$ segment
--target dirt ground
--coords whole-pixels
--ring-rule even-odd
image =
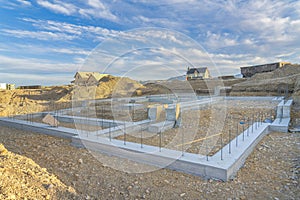
[[[0,146],[0,173],[1,177],[0,182],[0,199],[25,199],[26,197],[30,199],[50,199],[54,194],[61,197],[70,196],[70,197],[75,194],[75,190],[71,187],[68,187],[59,180],[55,175],[51,174],[44,168],[42,168],[33,161],[33,160],[26,157],[9,152],[1,143]]]
[[[229,143],[229,141],[248,128],[250,122],[252,124],[251,117],[258,117],[259,112],[261,120],[257,119],[257,121],[260,121],[268,119],[274,119],[275,111],[278,102],[262,101],[259,102],[259,106],[257,106],[257,101],[245,101],[231,100],[229,101],[223,102],[209,106],[201,110],[190,110],[182,112],[183,123],[181,127],[173,129],[170,129],[161,133],[151,133],[147,131],[132,133],[126,134],[126,141],[145,144],[155,146],[159,146],[180,151],[183,149],[186,152],[212,156],[224,146]],[[120,135],[115,139],[124,140],[124,135]],[[226,112],[223,117],[219,112]],[[250,135],[252,131],[250,131],[244,136]],[[243,121],[246,124],[238,124]]]
[[[63,193],[55,192],[49,193],[51,199],[300,199],[299,177],[300,159],[299,154],[300,134],[280,133],[271,133],[263,139],[248,158],[243,168],[239,170],[236,177],[232,180],[225,182],[214,180],[204,180],[203,178],[185,174],[167,169],[162,169],[153,172],[138,174],[131,174],[115,170],[98,161],[86,149],[80,149],[70,146],[70,141],[65,139],[57,138],[10,128],[0,127],[0,143],[4,144],[8,150],[20,155],[30,158],[42,168],[46,168],[49,173],[54,175],[67,187],[75,188],[76,193],[67,192]],[[20,183],[12,182],[10,186],[3,183],[4,177],[1,175],[0,188],[2,193],[10,188],[17,188],[9,194],[12,194],[20,192],[16,186]],[[5,165],[5,159],[0,155],[0,161],[1,170],[6,171],[12,165]],[[26,187],[22,191],[25,196],[30,199],[31,192]],[[37,189],[43,191],[44,185],[37,184],[33,186]],[[35,177],[42,179],[42,175],[36,172]],[[98,155],[104,159],[112,158],[105,155]],[[122,163],[126,165],[130,163],[124,158]],[[13,164],[22,165],[24,164],[15,160]]]
[[[266,95],[280,95],[284,96],[283,91],[288,90],[290,96],[297,88],[297,80],[300,76],[300,65],[294,64],[296,65],[286,65],[271,72],[261,73],[256,74],[250,78],[243,82],[239,83],[233,85],[230,95],[236,96],[241,95],[248,96],[257,95],[261,96]]]
[[[6,147],[0,146],[0,199],[229,199],[300,199],[299,177],[300,161],[300,133],[271,133],[262,140],[247,159],[244,166],[238,172],[235,178],[227,182],[215,180],[206,180],[202,178],[166,169],[162,169],[152,172],[137,174],[128,173],[116,170],[97,160],[86,149],[79,149],[70,145],[70,140],[62,139],[39,134],[0,126],[0,142]],[[30,91],[26,90],[0,91],[0,116],[5,116],[71,107],[70,101],[72,92],[71,86],[46,87],[42,90]],[[154,94],[170,92],[166,84],[159,87],[152,84],[144,87],[135,82],[129,81],[132,89],[139,87],[142,94]],[[105,94],[102,98],[111,96],[113,87],[117,84],[116,78],[112,81],[104,83],[96,92],[100,95]],[[131,167],[132,163],[125,159],[98,154],[102,160],[109,159],[121,160],[123,165]],[[193,82],[192,89],[206,88],[206,83],[200,83]],[[266,85],[263,79],[259,81],[257,76],[254,81],[263,83],[253,85],[254,90],[261,85]],[[293,109],[292,114],[295,118],[300,118],[299,110]],[[181,91],[180,82],[173,89]],[[265,96],[268,87],[264,87],[262,91]],[[120,85],[120,91],[129,89]],[[246,83],[239,86],[245,88],[249,87]],[[172,86],[176,82],[169,82]],[[277,80],[272,74],[272,79]],[[235,83],[230,82],[229,86]],[[272,84],[267,81],[267,85]],[[240,91],[240,87],[235,87]],[[282,75],[281,71],[278,76]],[[5,148],[9,149],[8,153]]]

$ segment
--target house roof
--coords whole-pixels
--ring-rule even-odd
[[[89,78],[94,77],[96,81],[99,81],[104,77],[109,75],[107,74],[93,73],[95,74],[91,74]]]
[[[92,75],[99,74],[101,73],[95,72],[77,72],[74,77],[74,79],[76,75],[79,74],[81,78],[86,79],[87,79]]]
[[[198,73],[205,73],[207,69],[207,67],[202,67],[204,68],[189,68],[187,72],[187,74],[194,74],[196,70]]]

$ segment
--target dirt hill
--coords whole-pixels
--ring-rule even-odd
[[[33,113],[42,111],[47,110],[53,110],[59,108],[67,107],[71,98],[72,87],[70,86],[65,86],[45,87],[41,89],[33,90],[26,89],[6,90],[0,90],[0,116],[6,116],[23,114],[28,113]]]
[[[5,90],[0,90],[0,116],[7,116],[39,112],[43,111],[56,110],[66,108],[72,106],[71,101],[74,96],[76,97],[75,100],[90,99],[97,98],[95,99],[108,98],[114,96],[136,96],[136,90],[145,88],[143,85],[136,81],[126,77],[117,77],[109,75],[101,79],[99,86],[89,86],[75,87],[72,85],[45,87],[41,89],[31,90],[27,89]]]
[[[283,67],[271,72],[255,74],[255,75],[244,82],[233,85],[231,95],[268,95],[266,94],[277,95],[279,90],[283,91],[287,85],[290,95],[294,92],[296,80],[300,75],[300,65],[286,65]]]
[[[0,184],[0,199],[62,199],[71,198],[75,196],[75,191],[72,187],[68,187],[58,179],[55,175],[51,174],[44,168],[42,168],[33,161],[33,160],[20,155],[18,155],[8,151],[1,143],[0,145],[0,175],[1,179]]]

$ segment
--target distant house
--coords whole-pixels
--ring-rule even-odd
[[[0,83],[0,89],[5,90],[14,90],[15,88],[15,84]]]
[[[70,83],[76,84],[74,85],[89,86],[94,85],[98,85],[100,80],[104,77],[108,75],[107,74],[103,74],[96,72],[77,72],[74,77],[74,80]]]
[[[15,84],[7,84],[6,87],[7,90],[14,90],[15,88]]]
[[[20,86],[17,88],[22,89],[27,89],[31,90],[42,89],[42,86],[40,85],[28,85],[26,86]]]
[[[0,83],[0,89],[5,90],[6,90],[6,83]]]
[[[241,67],[241,74],[246,78],[251,77],[255,74],[257,73],[261,73],[270,72],[275,70],[284,66],[285,65],[290,64],[292,63],[286,62],[277,62],[275,63],[265,64],[261,65],[249,66],[245,67]]]
[[[91,85],[98,86],[99,82],[102,78],[107,76],[109,74],[92,73],[94,74],[91,74],[87,80],[87,85]]]
[[[202,67],[204,68],[189,68],[187,69],[186,78],[187,80],[198,79],[206,79],[211,78],[210,73],[207,67]]]

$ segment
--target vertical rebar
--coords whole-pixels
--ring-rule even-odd
[[[132,120],[134,123],[134,112],[135,114],[134,106],[134,102],[132,108],[133,109],[132,114]]]
[[[263,112],[260,112],[260,125],[262,125]]]
[[[182,156],[184,156],[184,132],[182,130],[182,142],[181,140],[182,144],[181,146],[182,148]]]
[[[242,125],[243,131],[242,138],[243,136],[242,140],[243,138],[243,142],[245,137],[244,135],[245,129],[244,127],[245,123],[245,118],[244,121]]]
[[[257,130],[257,115],[255,115],[255,130]]]
[[[109,122],[109,139],[111,142],[112,137],[111,139],[111,122]]]
[[[101,115],[102,121],[101,119],[102,123],[102,128],[103,126],[103,122],[104,114],[103,113],[104,109],[102,104],[101,111],[102,114]]]
[[[223,134],[221,132],[221,160],[223,160]]]
[[[207,141],[205,145],[206,145],[206,159],[208,162],[208,148]]]
[[[249,132],[250,126],[249,128],[250,120],[248,116],[247,119],[247,126],[248,124],[247,131],[247,135],[249,138]]]
[[[126,123],[124,121],[124,145],[126,145]]]
[[[236,146],[238,146],[238,138],[239,128],[238,124],[239,126],[239,123],[237,123],[237,128],[236,141]]]
[[[231,154],[231,127],[229,130],[229,154]]]
[[[159,151],[161,152],[162,139],[162,135],[160,130],[159,135]]]
[[[254,117],[252,113],[251,124],[253,125],[251,126],[252,130],[252,134],[253,132],[254,121]]]
[[[143,148],[143,128],[141,124],[141,136],[140,140],[141,144],[141,148]]]

